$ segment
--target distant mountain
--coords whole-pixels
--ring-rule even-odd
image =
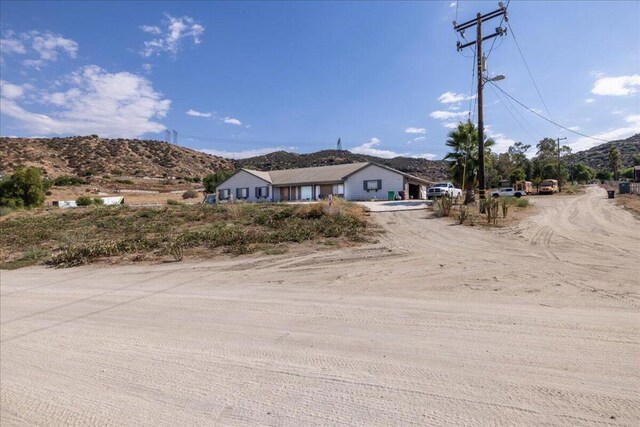
[[[0,138],[0,172],[11,173],[20,165],[42,167],[49,176],[55,177],[63,175],[97,175],[114,174],[130,176],[141,176],[161,177],[165,176],[184,177],[201,177],[220,169],[233,170],[234,166],[230,160],[160,141],[131,139],[105,139],[94,136],[77,136],[61,138]]]
[[[621,162],[625,168],[633,166],[633,156],[640,153],[640,134],[636,134],[624,140],[611,141],[571,155],[571,160],[575,163],[583,163],[591,167],[596,170],[605,169],[609,170],[609,152],[612,146],[616,146],[620,153]]]
[[[58,138],[16,138],[0,137],[0,172],[11,173],[20,165],[41,167],[52,177],[63,175],[114,175],[164,177],[201,177],[221,169],[232,170],[245,167],[263,171],[362,162],[375,162],[432,181],[446,180],[448,176],[448,161],[406,157],[397,157],[389,159],[354,153],[344,150],[326,150],[305,154],[300,154],[280,151],[245,159],[231,160],[160,141],[132,139],[104,139],[93,135]],[[640,133],[624,140],[612,141],[572,155],[573,163],[582,162],[595,169],[608,168],[608,155],[611,145],[619,148],[623,165],[628,167],[633,165],[633,155],[640,153]]]
[[[265,171],[281,169],[286,169],[354,163],[359,162],[375,162],[429,180],[442,180],[447,178],[448,162],[440,160],[436,161],[409,157],[397,157],[389,159],[354,153],[344,150],[323,150],[313,153],[301,154],[279,151],[260,156],[236,160],[234,162],[237,168],[247,168]]]

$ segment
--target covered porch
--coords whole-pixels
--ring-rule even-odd
[[[286,201],[300,201],[319,200],[327,198],[329,195],[340,196],[344,196],[344,184],[340,182],[338,183],[328,183],[308,185],[286,185],[274,186],[273,199],[275,202]]]

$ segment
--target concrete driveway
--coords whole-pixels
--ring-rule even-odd
[[[432,204],[432,201],[428,200],[402,200],[398,201],[381,201],[359,202],[355,202],[365,207],[372,212],[388,212],[412,210],[424,209]]]

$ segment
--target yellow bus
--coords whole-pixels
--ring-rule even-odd
[[[538,193],[541,194],[553,194],[557,192],[558,192],[558,180],[552,179],[546,179],[541,182],[539,186],[539,190]]]

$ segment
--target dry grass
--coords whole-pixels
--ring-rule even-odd
[[[640,220],[640,195],[632,194],[616,194],[615,199],[615,203],[625,209],[633,213],[636,218]]]
[[[96,207],[61,210],[52,208],[18,212],[1,218],[0,239],[3,243],[0,255],[0,268],[15,268],[41,263],[64,267],[84,264],[107,258],[136,260],[149,259],[178,261],[187,256],[207,250],[209,254],[223,252],[242,254],[261,250],[272,255],[284,251],[282,244],[307,241],[320,243],[327,239],[333,239],[339,242],[360,242],[367,239],[369,225],[362,207],[346,203],[339,203],[331,209],[325,202],[301,205],[272,204],[192,205],[164,206],[160,208]]]

